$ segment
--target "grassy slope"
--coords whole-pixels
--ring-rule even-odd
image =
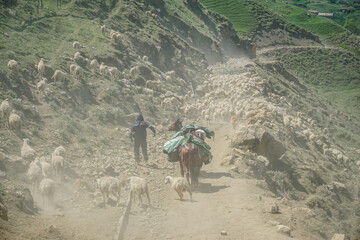
[[[146,94],[134,86],[124,89],[124,80],[112,81],[107,77],[92,73],[86,69],[83,81],[78,81],[69,73],[69,65],[74,62],[71,59],[76,51],[80,51],[83,57],[106,59],[110,65],[118,60],[123,62],[124,71],[128,73],[131,66],[139,60],[131,39],[137,39],[140,43],[156,44],[160,43],[158,33],[163,33],[167,31],[165,26],[145,15],[145,5],[136,1],[115,1],[115,5],[111,7],[112,0],[106,0],[106,7],[101,8],[99,2],[78,1],[80,5],[71,0],[64,3],[61,10],[57,9],[55,1],[44,1],[44,8],[37,9],[36,4],[26,1],[18,0],[16,5],[10,7],[16,11],[16,16],[8,16],[6,7],[0,6],[0,26],[1,38],[6,40],[0,42],[0,60],[1,72],[7,76],[7,82],[0,82],[0,99],[9,98],[12,105],[24,119],[23,126],[24,137],[32,139],[34,145],[49,140],[64,145],[73,144],[74,148],[91,149],[97,145],[95,138],[99,132],[95,129],[95,125],[103,131],[112,130],[118,125],[126,126],[131,119],[126,116],[133,113],[140,109],[150,122],[158,122],[164,119],[164,112],[161,108],[161,98]],[[45,100],[41,100],[33,87],[37,84],[36,66],[41,58],[45,58],[53,70],[59,69],[67,73],[68,84],[52,83],[50,87],[52,94]],[[205,24],[196,16],[181,2],[166,1],[166,7],[170,14],[178,12],[184,22],[194,26],[200,32],[210,37],[214,36]],[[16,153],[21,143],[17,137],[1,127],[0,136],[3,140],[0,147],[11,153]],[[19,79],[11,78],[7,66],[9,59],[16,59],[19,63],[22,74]],[[111,28],[122,32],[123,46],[117,46],[110,41],[109,33]],[[163,85],[163,91],[170,89],[175,92],[186,89],[182,86],[176,86],[172,83],[165,83],[170,86]],[[19,98],[26,100],[26,105],[35,105],[39,108],[26,109],[15,101]],[[73,41],[79,41],[84,47],[77,50],[72,47]],[[105,36],[101,34],[100,26],[105,23],[107,27]],[[178,112],[171,112],[166,115],[170,119],[177,117]],[[49,121],[43,118],[43,114],[57,121]],[[34,121],[33,115],[38,115],[39,121]],[[42,151],[49,152],[52,146]],[[107,143],[99,143],[106,148]],[[157,12],[151,5],[150,10]],[[49,128],[53,133],[50,137]]]
[[[21,62],[22,67],[27,67],[32,66],[41,57],[51,60],[51,65],[55,68],[60,67],[63,63],[62,56],[73,56],[74,52],[72,45],[72,41],[80,41],[86,48],[81,50],[88,55],[94,55],[110,53],[113,49],[110,44],[97,44],[106,40],[99,31],[100,19],[93,17],[89,9],[88,15],[73,3],[64,4],[62,9],[58,10],[52,1],[44,1],[44,9],[37,10],[36,5],[24,1],[20,1],[16,8],[17,12],[17,16],[6,22],[7,23],[2,30],[9,34],[8,41],[5,41],[1,47],[1,52],[5,53],[13,51]],[[0,59],[0,64],[3,66],[7,64],[7,55],[3,53]],[[33,24],[27,24],[22,28],[22,21],[30,21],[31,15],[28,13],[32,13]],[[52,15],[51,11],[56,11],[56,15]]]

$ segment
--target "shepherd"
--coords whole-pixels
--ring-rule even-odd
[[[140,162],[140,155],[139,150],[141,145],[143,155],[143,159],[145,162],[148,161],[147,147],[147,143],[146,138],[147,137],[146,128],[150,128],[152,130],[154,138],[156,135],[156,131],[154,127],[149,123],[145,121],[144,122],[144,117],[140,114],[139,114],[136,119],[136,120],[130,129],[130,133],[129,136],[131,140],[132,143],[134,138],[134,157],[136,162]]]

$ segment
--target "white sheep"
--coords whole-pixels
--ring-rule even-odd
[[[36,160],[31,162],[29,168],[27,172],[27,176],[29,179],[31,184],[32,190],[37,191],[39,187],[39,184],[42,179],[42,171],[39,165],[39,164],[38,160]]]
[[[109,67],[108,70],[109,74],[110,72],[110,76],[112,79],[116,79],[116,77],[121,77],[121,72],[115,67]]]
[[[171,82],[172,81],[172,77],[170,76],[166,76],[165,78],[166,82]]]
[[[24,140],[23,138],[23,145],[21,149],[21,157],[26,160],[30,160],[34,158],[36,153],[34,149],[29,145],[29,139],[25,138]]]
[[[46,161],[45,157],[43,157],[40,159],[41,163],[42,171],[42,175],[46,178],[52,178],[54,175],[54,169],[52,165],[47,162]]]
[[[74,74],[74,72],[77,66],[76,64],[71,64],[69,68],[71,74]]]
[[[55,81],[60,81],[64,83],[66,79],[66,74],[60,70],[56,70],[54,74],[51,79],[53,79]]]
[[[110,34],[110,36],[111,40],[115,42],[116,43],[120,44],[122,43],[121,34],[119,32],[115,31],[112,30]]]
[[[105,73],[108,68],[108,66],[107,66],[102,62],[100,66],[99,67],[100,74],[105,75]]]
[[[130,69],[131,78],[132,77],[133,79],[137,78],[140,73],[140,68],[137,66],[133,67]]]
[[[8,101],[9,100],[5,100],[1,103],[0,107],[1,115],[5,123],[5,126],[9,128],[9,118],[12,110],[10,105]]]
[[[60,145],[60,146],[56,148],[52,154],[53,155],[57,156],[61,156],[65,158],[66,156],[66,151],[64,147]]]
[[[10,60],[8,63],[8,68],[10,69],[11,73],[12,74],[16,77],[18,76],[19,70],[19,66],[18,62],[14,60]]]
[[[90,69],[90,64],[91,60],[88,58],[84,58],[84,61],[87,68]]]
[[[166,75],[171,77],[175,77],[175,70],[171,70],[173,71],[169,71],[165,73]]]
[[[38,94],[41,96],[39,97],[44,96],[46,97],[46,90],[47,82],[47,78],[42,78],[42,80],[37,83],[37,88]]]
[[[103,177],[99,179],[96,180],[97,184],[97,186],[101,192],[102,193],[104,205],[105,205],[106,201],[106,198],[109,199],[109,195],[110,193],[114,195],[117,199],[117,205],[118,207],[120,203],[120,199],[121,185],[120,180],[114,177],[106,176],[108,177]]]
[[[94,73],[99,67],[100,66],[96,59],[95,59],[91,60],[91,61],[89,65],[90,70]]]
[[[21,137],[21,130],[22,122],[20,116],[16,114],[15,110],[12,110],[12,111],[9,117],[9,129],[11,129],[15,130],[16,134],[20,137]]]
[[[135,176],[128,178],[130,189],[130,193],[133,200],[134,202],[135,200],[135,195],[136,195],[139,202],[137,203],[141,206],[139,207],[142,207],[142,194],[146,194],[148,201],[149,205],[151,205],[150,201],[149,190],[147,182],[145,179],[138,177]]]
[[[83,59],[83,57],[82,57],[80,52],[76,52],[74,55],[74,60],[77,61],[82,61]]]
[[[148,57],[147,56],[143,56],[142,60],[144,61],[148,61]]]
[[[165,179],[165,184],[170,183],[172,187],[178,194],[181,200],[183,199],[183,192],[187,191],[190,195],[190,199],[192,200],[192,193],[191,188],[189,183],[185,178],[181,177],[175,177],[167,176]]]
[[[161,106],[162,107],[164,107],[166,109],[172,109],[180,107],[181,103],[180,102],[177,98],[173,97],[169,98],[166,98],[162,101]]]
[[[111,30],[110,33],[110,38],[116,31],[115,30]]]
[[[55,176],[62,180],[64,171],[64,166],[65,164],[64,157],[56,155],[52,155],[52,159],[51,159],[53,167],[55,171]]]
[[[45,178],[41,180],[39,187],[39,189],[43,199],[43,204],[45,207],[45,198],[47,198],[47,202],[49,206],[53,206],[54,204],[54,196],[56,188],[55,184],[53,180],[49,178]]]
[[[76,66],[75,71],[74,69],[74,74],[77,80],[81,79],[82,78],[84,73],[83,69],[79,66]]]
[[[45,63],[43,58],[41,58],[38,64],[37,68],[40,79],[41,79],[44,74],[45,74],[45,70],[46,68]]]
[[[105,34],[105,29],[106,29],[105,25],[102,25],[100,28],[103,35]]]
[[[73,48],[77,49],[82,47],[83,46],[79,43],[81,42],[75,41],[73,43]]]

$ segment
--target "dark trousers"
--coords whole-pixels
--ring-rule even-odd
[[[143,138],[137,139],[135,137],[134,142],[134,156],[136,161],[139,161],[140,159],[140,155],[139,150],[141,145],[144,161],[146,161],[148,160],[147,149],[147,145],[146,138]]]

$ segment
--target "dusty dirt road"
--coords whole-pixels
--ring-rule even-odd
[[[193,201],[189,201],[189,194],[185,193],[184,201],[181,201],[175,191],[168,185],[166,185],[166,193],[161,203],[161,209],[150,211],[149,215],[153,214],[153,218],[146,225],[146,220],[142,219],[139,212],[130,216],[130,223],[126,235],[126,239],[233,239],[245,239],[249,240],[272,239],[289,239],[289,237],[283,234],[277,233],[275,227],[267,223],[271,216],[270,209],[274,199],[265,197],[261,193],[261,189],[255,187],[256,180],[232,178],[228,168],[221,166],[221,160],[227,153],[231,151],[230,144],[232,135],[234,134],[230,124],[226,123],[210,126],[216,133],[215,141],[207,140],[211,146],[214,157],[211,163],[203,167],[199,186],[193,194]],[[174,176],[179,176],[180,172],[177,165],[174,171]],[[262,195],[262,200],[258,200],[258,195]],[[226,231],[226,235],[221,235],[221,231]],[[161,212],[161,214],[156,214],[156,212]]]

